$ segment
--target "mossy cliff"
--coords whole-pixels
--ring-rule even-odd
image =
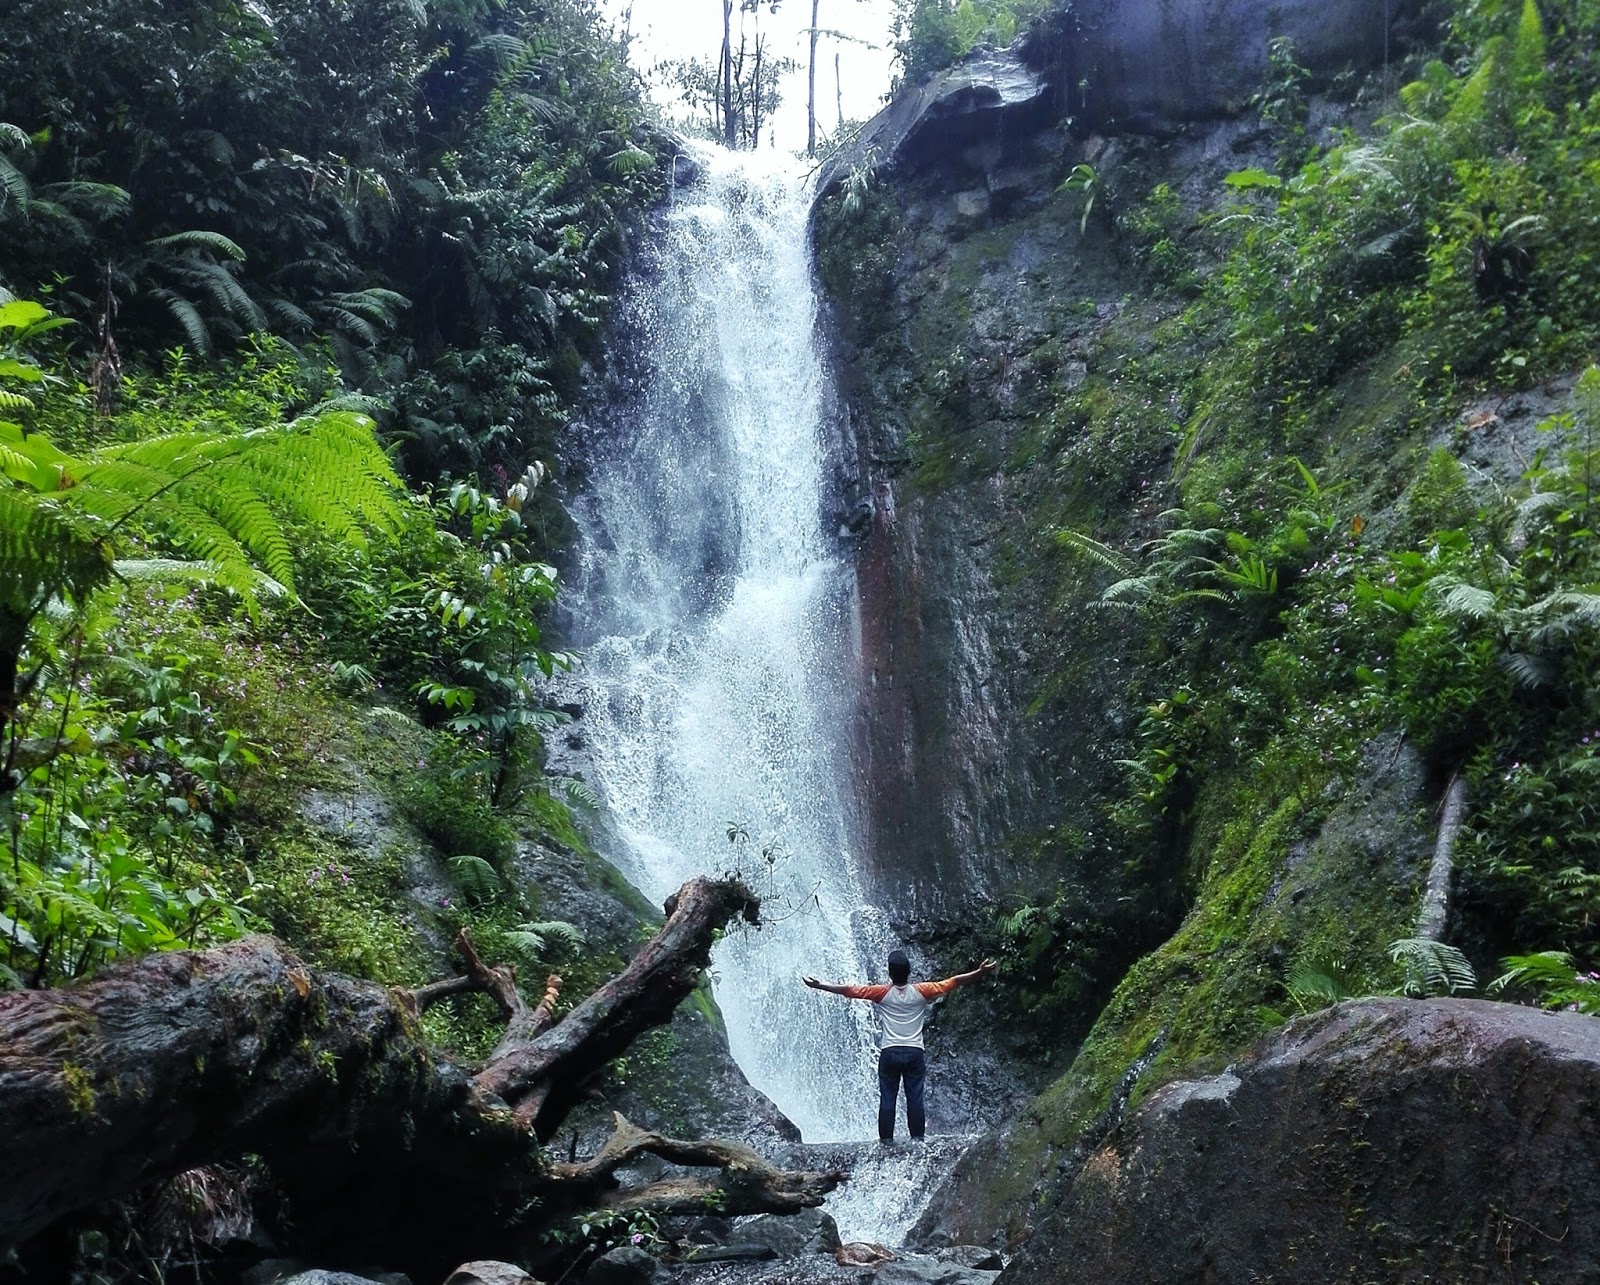
[[[871,840],[890,905],[935,950],[995,950],[1005,962],[1001,1029],[1038,1037],[1054,1081],[1009,1133],[972,1152],[923,1225],[962,1238],[1021,1237],[1055,1197],[1050,1180],[1154,1087],[1190,1067],[1216,1070],[1313,997],[1396,989],[1414,981],[1390,947],[1413,936],[1445,784],[1464,774],[1472,797],[1449,932],[1485,973],[1501,953],[1557,947],[1590,954],[1592,929],[1550,882],[1563,867],[1592,879],[1577,785],[1596,698],[1583,674],[1594,626],[1571,617],[1589,564],[1586,476],[1600,377],[1578,379],[1600,332],[1596,223],[1575,175],[1594,172],[1591,4],[1550,16],[1533,4],[1394,29],[1387,63],[1364,26],[1340,50],[1262,39],[1246,85],[1237,66],[1208,87],[1185,82],[1149,111],[1096,109],[1095,86],[1060,79],[1095,51],[1095,33],[1061,15],[1008,54],[985,53],[892,108],[825,177],[814,220],[818,270],[831,303],[843,414],[840,487],[859,550],[864,674],[858,738]]]

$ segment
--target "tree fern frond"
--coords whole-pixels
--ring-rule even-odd
[[[76,180],[76,181],[47,185],[42,191],[49,199],[65,208],[79,208],[99,218],[109,218],[124,214],[131,208],[131,195],[127,190],[112,184]]]
[[[1286,978],[1286,988],[1303,1011],[1310,1011],[1342,1002],[1356,997],[1352,982],[1344,966],[1336,962],[1323,960],[1301,960],[1292,967]]]
[[[162,301],[183,330],[196,354],[200,356],[209,356],[213,351],[213,343],[209,328],[194,305],[177,293],[163,287],[153,291],[154,296]]]
[[[320,402],[309,413],[315,416],[341,411],[348,411],[368,416],[392,410],[392,403],[385,398],[354,392],[344,392]]]
[[[207,294],[222,313],[249,329],[259,330],[266,328],[267,320],[264,311],[249,294],[227,265],[211,262],[197,262],[185,267],[182,274],[187,281]]]
[[[195,561],[169,558],[116,559],[112,567],[117,578],[132,583],[175,583],[216,585],[240,594],[247,599],[284,596],[289,592],[286,586],[264,573],[249,567],[217,562]]]
[[[347,338],[352,334],[359,338],[364,345],[370,348],[380,343],[381,335],[377,327],[366,318],[352,311],[339,307],[327,307],[326,311],[336,330],[346,332],[342,335],[336,334],[336,338]]]
[[[1535,645],[1543,646],[1564,640],[1580,632],[1600,628],[1600,593],[1583,590],[1559,590],[1517,612],[1518,619],[1539,622],[1532,632],[1531,638]]]
[[[373,324],[386,328],[392,328],[398,321],[400,314],[411,307],[410,299],[398,292],[378,287],[370,287],[359,291],[343,292],[331,296],[332,302],[340,308],[363,317]]]
[[[24,207],[31,197],[31,185],[20,169],[4,156],[0,154],[0,193],[5,197],[5,201],[0,201],[0,210],[9,202]]]
[[[527,42],[518,36],[507,32],[491,32],[483,36],[471,45],[468,51],[468,57],[487,64],[499,70],[514,64],[528,55],[529,51]]]
[[[552,787],[566,797],[568,801],[573,802],[592,812],[598,811],[601,807],[601,801],[597,793],[586,782],[575,776],[556,776],[548,778]]]
[[[1519,686],[1531,690],[1546,686],[1553,681],[1556,672],[1554,666],[1545,658],[1525,652],[1518,651],[1508,653],[1501,657],[1499,663],[1508,671]]]
[[[1105,604],[1128,605],[1143,604],[1155,596],[1158,586],[1154,577],[1146,575],[1127,577],[1113,584],[1103,591],[1098,601]]]
[[[654,168],[655,158],[646,150],[631,144],[606,158],[607,171],[614,177],[623,178]]]
[[[1477,980],[1475,972],[1463,953],[1456,947],[1427,938],[1407,938],[1392,942],[1388,948],[1391,960],[1404,966],[1406,975],[1403,989],[1405,994],[1420,997],[1461,994],[1477,990]]]
[[[552,938],[572,947],[579,947],[585,944],[586,936],[579,927],[567,921],[552,920],[531,922],[519,925],[519,931],[534,932],[546,938]]]
[[[1575,980],[1576,966],[1573,956],[1565,952],[1550,950],[1529,955],[1508,957],[1501,962],[1509,970],[1491,981],[1487,989],[1490,994],[1499,994],[1507,989],[1525,985],[1537,986],[1570,984]]]
[[[212,582],[240,595],[250,609],[261,595],[293,592],[292,530],[297,526],[359,541],[367,529],[393,528],[401,518],[400,484],[373,433],[370,418],[342,409],[239,434],[193,430],[105,446],[80,459],[64,454],[40,434],[26,435],[16,424],[0,424],[0,499],[0,603],[24,627],[54,596],[79,601],[118,573],[127,578],[160,576]],[[39,306],[20,301],[0,306],[0,327],[15,331],[49,329],[52,318]],[[130,545],[144,546],[150,554],[112,561]]]
[[[0,560],[7,572],[0,580],[0,603],[15,617],[27,620],[53,595],[60,594],[79,601],[112,578],[113,549],[96,527],[63,510],[49,500],[9,487],[0,488]]]
[[[245,251],[236,243],[222,233],[206,230],[190,230],[152,239],[148,244],[154,250],[170,249],[188,251],[206,250],[214,252],[241,263],[246,257]]]
[[[1497,603],[1495,594],[1489,590],[1441,576],[1432,583],[1430,589],[1441,613],[1451,618],[1475,621],[1482,621],[1493,616]]]
[[[315,331],[316,322],[308,312],[286,299],[274,298],[266,302],[265,309],[285,329],[308,332]]]

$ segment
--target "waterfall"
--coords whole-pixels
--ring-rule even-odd
[[[817,308],[806,227],[808,197],[799,178],[764,158],[707,148],[695,158],[701,176],[660,215],[646,260],[620,307],[622,377],[586,427],[589,477],[573,509],[581,540],[577,576],[584,662],[579,678],[593,776],[621,849],[608,853],[640,890],[658,902],[690,875],[740,867],[767,894],[768,927],[729,935],[713,954],[715,989],[733,1054],[748,1077],[814,1142],[873,1137],[876,1083],[869,1008],[805,989],[801,974],[853,979],[880,972],[887,929],[862,899],[848,768],[855,642],[854,575],[825,520],[823,425],[828,388],[815,334]]]

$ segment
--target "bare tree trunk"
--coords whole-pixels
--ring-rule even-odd
[[[749,117],[747,98],[747,83],[743,74],[747,50],[748,40],[741,20],[741,37],[739,46],[732,65],[732,80],[733,90],[732,109],[731,147],[738,147],[745,136]]]
[[[522,1000],[510,967],[487,968],[464,935],[459,944],[468,972],[409,992],[313,971],[278,940],[257,936],[208,951],[148,955],[83,986],[0,994],[0,1133],[8,1148],[0,1179],[0,1253],[95,1205],[207,1162],[259,1154],[290,1202],[296,1251],[325,1253],[329,1262],[386,1261],[434,1275],[461,1259],[515,1250],[533,1227],[603,1201],[631,1208],[680,1208],[685,1180],[619,1190],[598,1157],[586,1166],[550,1165],[539,1152],[598,1072],[648,1028],[664,1023],[697,983],[716,932],[737,916],[754,920],[759,908],[740,882],[695,879],[669,901],[665,922],[624,971],[558,1021],[559,977],[548,978],[538,1006]],[[508,1020],[504,1037],[479,1070],[459,1068],[428,1048],[416,1024],[419,1012],[450,994],[487,991]],[[819,1202],[841,1176],[788,1174],[760,1166],[699,1185],[731,1213],[784,1211]],[[618,1123],[623,1136],[607,1150],[652,1151],[677,1163],[750,1166],[725,1145],[660,1138]]]
[[[731,151],[737,144],[733,104],[733,70],[731,36],[731,25],[734,0],[723,0],[723,39],[722,50],[724,143]]]
[[[1454,868],[1453,861],[1454,846],[1466,816],[1467,795],[1465,778],[1459,773],[1451,780],[1441,805],[1435,851],[1426,880],[1423,899],[1414,934],[1418,938],[1435,941],[1443,939],[1449,916],[1450,894]]]
[[[808,82],[808,132],[807,155],[814,158],[816,152],[816,59],[818,42],[819,0],[812,0],[809,43]]]
[[[758,150],[761,122],[762,96],[762,62],[764,42],[764,36],[758,31],[756,39],[752,83],[752,116],[751,149]]]
[[[842,90],[841,57],[840,53],[836,48],[835,57],[836,91],[837,131],[842,134],[845,121],[842,104]]]

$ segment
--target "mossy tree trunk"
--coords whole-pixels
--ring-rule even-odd
[[[621,1201],[613,1170],[641,1150],[725,1171],[708,1186],[728,1213],[787,1211],[819,1203],[839,1174],[783,1174],[725,1146],[660,1138],[618,1122],[623,1141],[587,1165],[549,1164],[540,1151],[592,1078],[639,1034],[666,1021],[697,982],[716,932],[738,915],[755,920],[758,904],[740,882],[695,879],[668,902],[666,922],[627,968],[559,1021],[553,1015],[561,979],[550,978],[539,1006],[525,1004],[509,967],[487,968],[463,937],[467,974],[409,992],[313,971],[277,939],[254,937],[211,950],[147,956],[83,986],[0,995],[0,1135],[7,1139],[7,1162],[0,1174],[0,1248],[24,1243],[101,1203],[203,1163],[260,1155],[290,1206],[294,1250],[331,1264],[381,1261],[432,1274],[466,1258],[513,1253],[540,1227],[576,1209]],[[464,1068],[437,1056],[419,1034],[418,1013],[446,994],[489,991],[509,1020],[505,1037],[480,1069]],[[628,1191],[628,1208],[677,1207],[683,1184]]]

